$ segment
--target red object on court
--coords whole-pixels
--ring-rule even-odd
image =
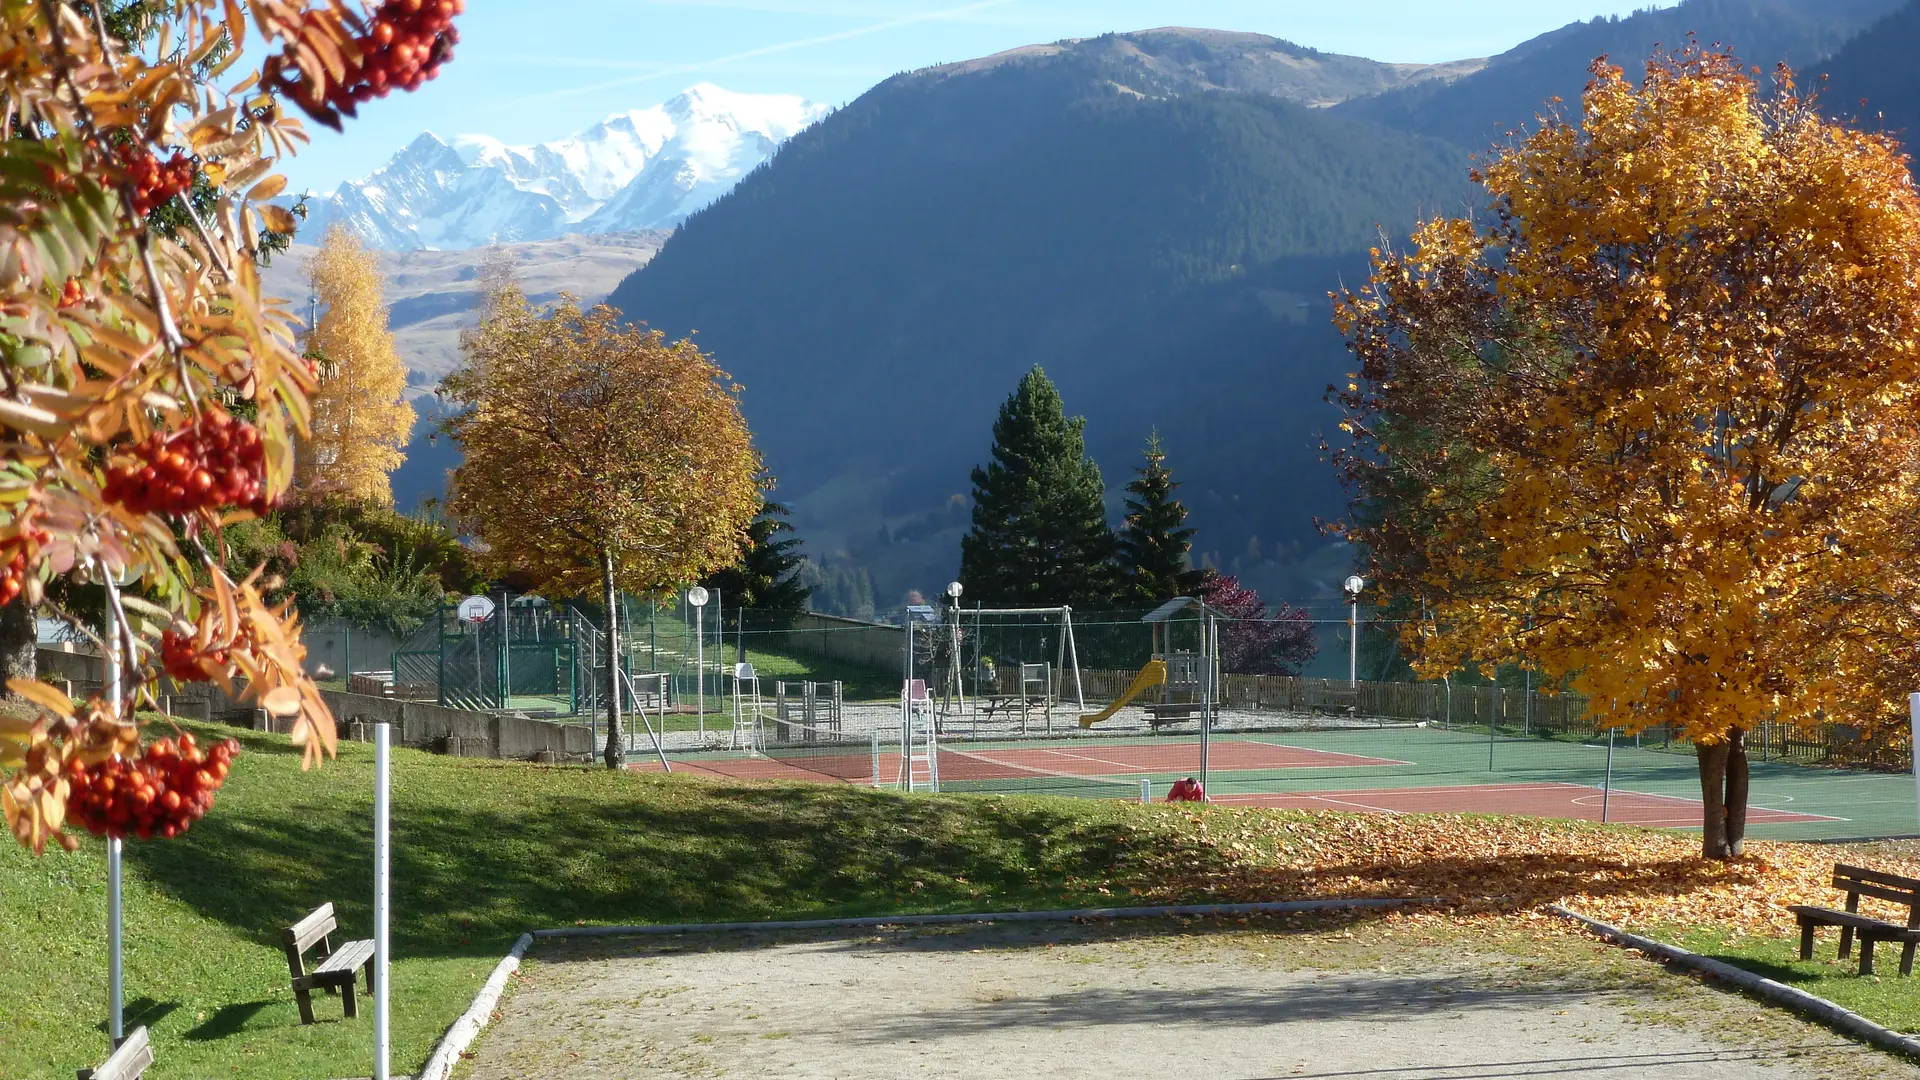
[[[1174,782],[1169,789],[1166,798],[1168,802],[1184,801],[1199,802],[1205,800],[1204,787],[1191,776]]]

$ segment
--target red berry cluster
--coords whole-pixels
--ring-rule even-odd
[[[229,661],[228,649],[216,646],[203,652],[196,644],[192,636],[169,629],[163,632],[161,642],[161,657],[163,667],[168,676],[178,682],[186,683],[210,681],[218,671],[224,670]]]
[[[140,757],[132,760],[116,755],[89,767],[76,762],[68,768],[67,815],[94,834],[147,840],[157,836],[170,839],[180,834],[211,808],[216,790],[222,785],[240,745],[230,738],[202,753],[191,734],[181,733],[177,744],[164,738],[151,743]]]
[[[195,170],[193,159],[177,149],[164,164],[143,144],[123,144],[118,151],[122,165],[126,170],[134,188],[134,213],[142,218],[156,207],[166,204],[191,186]]]
[[[46,530],[33,525],[24,525],[16,536],[0,545],[0,556],[6,556],[6,561],[0,565],[0,605],[10,603],[20,595],[29,576],[34,553],[51,540],[51,534]],[[10,557],[5,554],[11,549]]]
[[[464,0],[383,0],[354,42],[361,56],[357,63],[346,58],[345,70],[337,80],[320,73],[304,73],[301,83],[293,83],[286,74],[297,67],[297,50],[290,43],[279,56],[269,58],[263,70],[263,82],[270,88],[287,92],[312,115],[332,117],[332,109],[353,116],[356,104],[401,88],[410,92],[437,75],[440,66],[451,59],[459,36],[451,21],[464,10]]]
[[[69,278],[64,284],[58,304],[59,309],[65,310],[85,303],[87,299],[87,294],[77,278]]]
[[[257,429],[218,410],[208,410],[191,425],[163,437],[157,432],[133,448],[134,461],[117,463],[109,471],[102,497],[134,512],[185,515],[198,510],[237,505],[263,512],[271,508],[265,492],[264,449]]]

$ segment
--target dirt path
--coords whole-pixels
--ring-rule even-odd
[[[1460,941],[1420,944],[1374,930],[1304,934],[1166,932],[1168,928],[1044,926],[804,937],[604,941],[542,949],[521,979],[464,1075],[480,1080],[706,1077],[842,1078],[963,1077],[985,1079],[1180,1077],[1184,1080],[1296,1079],[1475,1080],[1529,1076],[1676,1080],[1920,1077],[1920,1071],[1813,1027],[1578,940],[1462,951]]]

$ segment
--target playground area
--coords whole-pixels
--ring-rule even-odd
[[[1667,976],[1653,965],[1622,961],[1581,940],[1536,944],[1534,956],[1381,938],[1375,927],[1279,933],[1148,923],[1103,926],[1047,925],[630,939],[542,945],[473,1055],[473,1079],[731,1076],[868,1079],[916,1076],[1106,1078],[1168,1068],[1195,1077],[1435,1080],[1543,1075],[1691,1080],[1912,1077],[1920,1070],[1784,1016],[1743,1024],[1753,1006],[1697,985],[1655,985]],[[1657,1017],[1643,1008],[1655,992],[1661,1001]]]

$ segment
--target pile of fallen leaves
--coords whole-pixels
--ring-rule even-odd
[[[1725,863],[1702,859],[1697,836],[1552,819],[1466,815],[1406,815],[1215,808],[1199,812],[1166,808],[1141,821],[1112,880],[1143,903],[1237,902],[1346,897],[1437,898],[1429,913],[1456,916],[1513,915],[1545,919],[1544,906],[1557,902],[1594,918],[1631,928],[1706,924],[1768,935],[1795,930],[1787,903],[1840,904],[1830,880],[1835,861],[1859,862],[1894,873],[1920,876],[1920,861],[1864,855],[1823,845],[1749,841],[1744,859]],[[1862,900],[1862,912],[1875,913],[1874,902]]]

